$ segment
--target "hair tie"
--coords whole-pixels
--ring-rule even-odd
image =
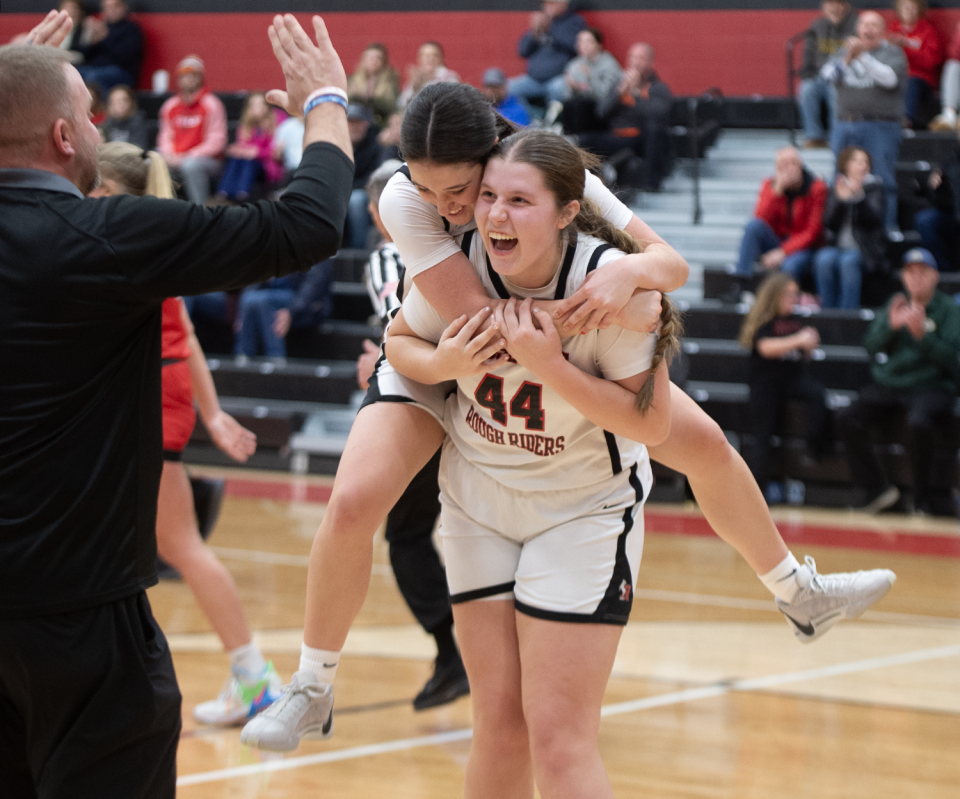
[[[148,161],[150,158],[150,152],[145,149],[141,151],[141,159],[144,161]]]

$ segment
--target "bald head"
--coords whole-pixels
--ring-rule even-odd
[[[9,45],[0,48],[0,119],[4,120],[0,128],[0,166],[33,161],[44,148],[56,121],[71,116],[72,108],[68,78],[68,69],[72,70],[66,52],[57,48],[38,46]]]
[[[642,75],[646,76],[653,68],[655,55],[654,48],[650,45],[642,42],[631,45],[627,52],[626,63],[627,69],[635,70]]]
[[[857,23],[857,35],[863,42],[866,49],[871,50],[876,48],[884,37],[886,29],[886,24],[884,18],[878,13],[874,11],[865,11],[860,14]]]
[[[781,192],[799,187],[803,181],[803,160],[798,150],[793,147],[786,147],[777,151],[775,161],[775,179]]]

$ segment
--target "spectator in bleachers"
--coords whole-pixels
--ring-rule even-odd
[[[889,429],[899,415],[905,412],[908,431],[906,446],[912,470],[914,508],[920,512],[929,512],[929,484],[937,424],[948,419],[952,412],[957,393],[960,344],[960,312],[952,298],[938,290],[939,274],[935,258],[924,248],[913,248],[904,255],[901,277],[906,292],[893,295],[884,312],[876,314],[863,343],[874,362],[871,367],[872,382],[860,390],[858,398],[851,406],[837,413],[838,430],[844,443],[853,482],[866,491],[866,502],[860,509],[871,514],[889,508],[899,500],[900,492],[887,478],[873,449],[869,431]]]
[[[624,71],[614,56],[604,49],[604,37],[599,29],[591,27],[578,32],[576,41],[577,57],[568,63],[564,71],[567,86],[563,99],[564,106],[561,119],[565,133],[576,134],[588,131],[605,129],[597,114],[597,104],[605,99],[619,83]]]
[[[929,129],[936,131],[953,131],[957,129],[958,121],[957,113],[960,106],[960,23],[959,21],[947,47],[940,82],[942,112],[930,122]]]
[[[314,265],[305,275],[298,273],[244,289],[240,296],[237,314],[234,354],[241,357],[255,357],[260,352],[269,358],[286,358],[286,336],[292,328],[315,327],[330,315],[330,290],[332,279],[333,259]]]
[[[182,181],[188,199],[202,205],[210,196],[210,181],[219,175],[227,142],[227,127],[226,112],[222,102],[212,93],[205,89],[205,65],[199,57],[191,55],[183,59],[176,67],[177,94],[166,101],[160,109],[157,149],[163,156],[175,179]]]
[[[348,209],[346,245],[355,249],[367,249],[370,232],[373,224],[368,208],[368,200],[365,186],[368,179],[381,162],[381,147],[378,141],[379,130],[372,122],[372,117],[365,106],[358,104],[350,104],[347,109],[347,119],[355,166],[353,187]]]
[[[816,252],[814,264],[816,287],[823,308],[855,309],[859,307],[863,273],[870,274],[884,271],[887,241],[884,228],[885,198],[882,183],[870,173],[870,157],[864,149],[849,147],[842,151],[837,162],[837,173],[833,187],[827,200],[823,223],[825,246]]]
[[[831,139],[831,147],[836,155],[849,146],[861,147],[869,153],[875,174],[882,180],[886,191],[885,225],[889,232],[897,230],[897,188],[895,176],[895,165],[899,152],[907,77],[907,60],[901,48],[885,40],[885,20],[875,11],[865,11],[858,17],[857,36],[850,38],[845,46],[821,69],[821,77],[837,86],[837,119]]]
[[[858,12],[845,0],[822,0],[821,5],[822,15],[813,21],[806,33],[798,94],[798,98],[805,138],[805,146],[811,148],[828,147],[828,131],[823,124],[821,114],[821,104],[827,104],[829,125],[833,126],[836,115],[836,93],[833,85],[820,77],[820,71],[827,61],[845,44],[848,37],[854,35]]]
[[[457,73],[445,65],[445,57],[443,48],[438,42],[428,41],[419,46],[417,53],[417,60],[415,64],[408,67],[408,79],[398,99],[399,108],[405,108],[416,94],[425,86],[437,83],[459,83],[461,79]]]
[[[756,301],[745,318],[739,339],[741,346],[750,350],[749,405],[755,440],[750,466],[756,480],[771,505],[784,500],[783,484],[770,481],[769,455],[771,437],[784,412],[788,399],[803,400],[806,406],[808,456],[818,461],[825,452],[827,444],[825,433],[827,419],[824,386],[808,374],[806,363],[820,343],[820,336],[815,328],[805,324],[793,314],[799,299],[799,288],[795,279],[786,272],[767,276],[758,291]]]
[[[381,128],[385,126],[390,115],[397,110],[399,87],[399,75],[390,63],[387,48],[381,43],[370,43],[363,51],[356,69],[348,78],[348,94],[350,102],[365,105],[370,111],[376,125]]]
[[[255,181],[264,180],[268,185],[279,182],[283,175],[283,167],[273,158],[273,140],[276,129],[276,115],[274,109],[269,106],[263,93],[256,92],[249,95],[245,102],[234,143],[229,145],[226,150],[227,158],[217,190],[218,197],[241,201],[248,200]]]
[[[83,62],[83,55],[79,50],[79,46],[83,38],[84,30],[83,23],[87,15],[85,8],[78,0],[61,0],[57,9],[67,12],[71,19],[73,26],[59,46],[63,50],[67,51],[73,64],[78,65]]]
[[[934,164],[926,180],[916,180],[916,190],[921,206],[914,214],[914,224],[921,238],[923,246],[932,252],[941,271],[950,271],[958,267],[957,251],[960,244],[960,220],[957,215],[960,208],[960,147],[956,147],[951,159],[942,164]]]
[[[635,43],[628,50],[625,68],[620,80],[597,105],[598,116],[608,122],[609,131],[584,133],[577,138],[581,146],[604,158],[616,156],[624,151],[643,159],[642,175],[638,187],[647,191],[658,191],[669,169],[669,149],[668,126],[673,97],[669,88],[660,78],[654,68],[655,51],[648,43]]]
[[[528,61],[527,73],[509,80],[509,92],[527,102],[537,99],[559,104],[563,101],[567,88],[564,70],[568,62],[577,55],[576,42],[578,34],[588,26],[581,15],[570,9],[570,3],[565,0],[543,0],[540,11],[534,12],[530,19],[530,28],[519,41],[519,55]],[[558,107],[553,115],[560,111]]]
[[[789,274],[798,283],[812,265],[814,251],[821,239],[824,212],[829,191],[824,181],[807,170],[797,149],[789,147],[777,151],[774,177],[765,179],[761,187],[753,220],[747,224],[740,248],[737,273],[746,277],[752,275],[757,262],[765,270],[781,270]]]
[[[278,125],[273,138],[273,159],[283,167],[284,172],[280,184],[285,186],[302,159],[303,149],[304,123],[301,118],[291,116],[284,120]]]
[[[400,153],[400,133],[404,114],[403,111],[397,111],[388,118],[386,127],[381,130],[378,136],[377,140],[380,147],[380,155],[381,161],[386,161],[392,159],[402,159]]]
[[[909,126],[915,129],[922,127],[921,109],[936,91],[943,57],[943,48],[937,31],[926,17],[927,0],[896,0],[895,7],[898,19],[891,23],[887,37],[890,42],[903,48],[908,64],[908,77],[905,101],[905,113]]]
[[[495,110],[502,116],[520,126],[526,126],[530,124],[530,116],[524,104],[515,96],[508,94],[507,79],[503,70],[494,67],[486,70],[483,76],[483,92],[489,99]]]
[[[91,82],[84,84],[90,93],[92,98],[90,115],[91,120],[95,126],[101,125],[107,117],[107,109],[104,101],[104,97],[99,84]]]
[[[89,16],[83,20],[83,33],[74,48],[83,55],[83,62],[77,67],[84,81],[98,84],[105,93],[118,83],[136,87],[139,77],[143,55],[143,34],[139,26],[128,18],[128,8],[124,0],[102,0],[100,18]]]
[[[104,142],[128,142],[145,150],[149,149],[149,137],[145,115],[138,107],[136,95],[130,87],[125,85],[117,85],[108,94],[107,115],[100,127]]]

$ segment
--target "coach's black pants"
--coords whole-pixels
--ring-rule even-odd
[[[452,625],[453,619],[444,569],[432,541],[432,534],[440,509],[438,479],[440,450],[414,478],[388,516],[385,535],[390,547],[390,559],[400,591],[411,610],[423,628],[431,634]]]
[[[167,642],[152,615],[145,591],[132,596],[87,610],[25,619],[0,619],[0,797],[14,799],[161,799],[175,797],[176,754],[181,724],[181,699]]]
[[[949,418],[955,398],[948,392],[932,390],[909,391],[890,388],[876,384],[869,384],[860,391],[857,401],[837,415],[838,431],[844,443],[853,481],[871,496],[883,490],[888,483],[872,445],[869,431],[892,425],[905,411],[908,431],[908,440],[904,442],[909,455],[913,478],[915,503],[922,504],[929,501],[929,482],[937,424],[945,422]]]

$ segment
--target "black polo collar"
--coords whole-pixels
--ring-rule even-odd
[[[82,199],[84,196],[78,188],[64,177],[43,170],[16,168],[0,169],[0,189],[6,188],[23,189],[37,189],[72,194]]]

